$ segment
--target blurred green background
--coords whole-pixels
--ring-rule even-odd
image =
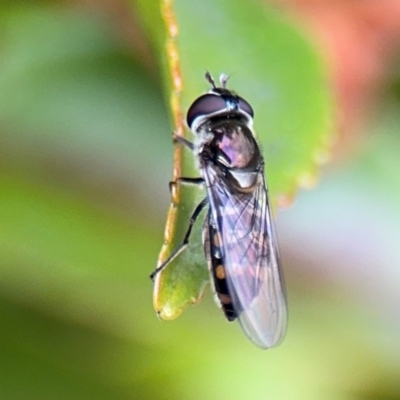
[[[173,322],[159,322],[152,307],[152,282],[147,278],[156,265],[170,199],[167,182],[171,179],[173,149],[165,81],[161,81],[160,62],[156,62],[138,14],[133,4],[92,0],[63,2],[0,2],[0,399],[8,399],[304,399],[400,399],[400,229],[400,79],[396,63],[388,59],[385,79],[372,81],[378,92],[369,92],[369,112],[358,116],[357,129],[344,122],[333,162],[325,168],[317,188],[300,192],[292,208],[278,212],[277,222],[289,298],[289,332],[281,347],[265,352],[250,344],[236,324],[227,324],[207,288],[204,300]],[[339,100],[331,115],[335,127],[343,105]],[[315,43],[315,54],[324,53]],[[335,83],[325,83],[334,92]],[[240,85],[239,73],[233,79]]]

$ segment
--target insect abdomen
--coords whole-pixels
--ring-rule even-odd
[[[226,317],[230,321],[235,320],[238,316],[236,311],[233,306],[232,298],[227,285],[225,270],[223,263],[218,236],[216,231],[207,220],[204,227],[204,237],[203,237],[206,256],[208,262],[211,275],[212,283],[218,301]]]

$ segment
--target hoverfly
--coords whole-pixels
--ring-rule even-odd
[[[193,212],[187,232],[181,245],[152,273],[152,278],[165,267],[187,247],[193,225],[203,209],[208,205],[209,209],[203,228],[203,242],[205,254],[217,300],[229,322],[237,319],[247,336],[257,345],[263,348],[269,348],[279,344],[286,332],[287,312],[285,290],[280,266],[276,236],[273,224],[264,172],[264,162],[252,128],[254,112],[249,103],[234,92],[226,88],[227,76],[221,75],[219,88],[207,71],[206,78],[212,87],[210,91],[196,99],[188,110],[187,117],[187,124],[196,137],[193,143],[180,136],[173,136],[176,141],[192,150],[196,156],[201,174],[199,178],[181,177],[171,184],[189,184],[204,185],[206,189],[206,197],[201,201]]]

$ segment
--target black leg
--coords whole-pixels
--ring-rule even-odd
[[[174,142],[181,144],[187,147],[191,150],[193,151],[194,149],[194,144],[186,139],[184,137],[180,136],[174,134],[173,137]]]
[[[193,226],[201,212],[208,203],[207,198],[204,198],[197,206],[192,214],[189,222],[189,226],[182,242],[172,253],[160,266],[156,268],[150,276],[151,279],[154,280],[155,276],[160,272],[171,262],[182,252],[183,252],[189,243],[189,239],[192,231]]]
[[[188,186],[200,186],[204,184],[204,179],[200,177],[193,178],[189,177],[180,177],[175,180],[177,181],[171,181],[169,182],[169,186],[170,192],[172,191],[172,187],[178,184],[180,184]]]

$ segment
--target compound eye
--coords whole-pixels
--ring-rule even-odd
[[[187,123],[190,129],[195,119],[201,116],[206,116],[223,110],[227,108],[225,100],[221,97],[217,95],[211,94],[205,94],[198,98],[191,106],[188,111],[187,116]]]
[[[248,102],[242,98],[240,97],[238,97],[238,100],[239,108],[248,114],[253,118],[254,116],[254,112],[252,108]]]

